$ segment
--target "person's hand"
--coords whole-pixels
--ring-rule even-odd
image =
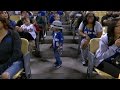
[[[18,30],[18,32],[22,32],[24,30],[20,27]]]
[[[15,29],[16,30],[18,31],[20,27],[18,26],[16,26]]]
[[[118,39],[115,41],[115,45],[118,47],[120,47],[120,39]]]
[[[90,41],[90,37],[87,35],[86,34],[86,38],[89,42]]]
[[[63,46],[59,46],[58,49],[59,54],[62,54],[63,50]]]
[[[90,40],[90,37],[86,34],[85,34],[82,36],[88,40]]]

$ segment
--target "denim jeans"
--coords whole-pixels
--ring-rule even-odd
[[[1,72],[0,70],[1,73],[0,74],[5,73],[3,72],[8,72],[10,76],[9,75],[9,79],[12,79],[15,74],[17,74],[17,72],[19,72],[23,67],[23,61],[21,60],[19,60],[15,62],[10,66],[11,67],[7,66],[8,64],[1,66],[0,67]]]
[[[56,61],[55,65],[56,64],[57,65],[61,65],[62,64],[62,60],[60,59],[60,55],[58,51],[55,49],[54,50],[54,54]]]

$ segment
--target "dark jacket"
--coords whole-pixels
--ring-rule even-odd
[[[11,64],[16,61],[20,59],[22,56],[21,47],[21,43],[22,45],[21,40],[19,35],[16,31],[10,30],[9,29],[8,33],[4,38],[0,44],[0,65],[7,63]]]

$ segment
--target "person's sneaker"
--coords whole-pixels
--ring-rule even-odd
[[[87,66],[87,63],[84,61],[82,61],[83,66]]]
[[[55,67],[57,66],[56,62],[52,65]]]
[[[44,39],[46,36],[46,32],[44,35]]]
[[[58,69],[62,66],[60,65],[56,65],[55,68]]]

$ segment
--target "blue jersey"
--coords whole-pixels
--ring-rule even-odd
[[[56,49],[61,45],[63,45],[64,38],[62,33],[60,32],[54,32],[53,35],[53,48]]]
[[[90,38],[90,39],[98,37],[96,35],[96,32],[93,30],[91,30],[86,27],[85,27],[83,31],[83,33],[87,34]]]

